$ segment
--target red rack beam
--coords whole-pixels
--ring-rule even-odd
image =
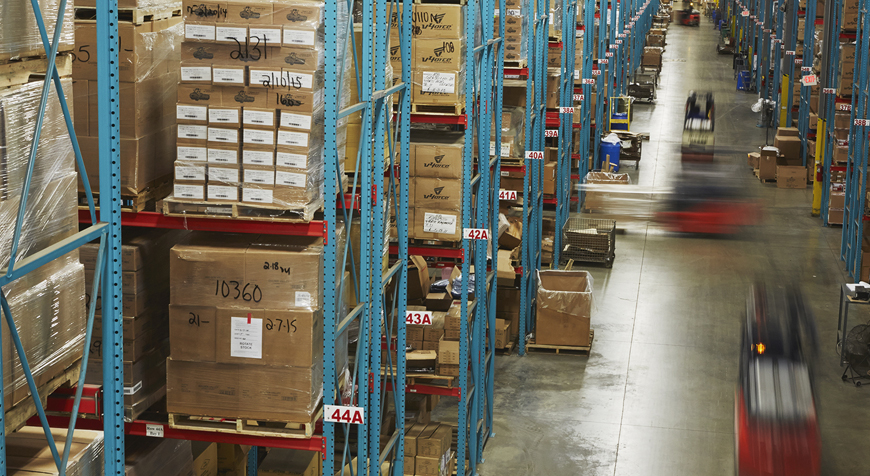
[[[157,212],[122,212],[122,226],[136,227],[226,232],[302,236],[322,236],[324,232],[324,221],[313,221],[306,223],[292,223],[196,217],[169,217]],[[90,223],[90,211],[79,209],[79,223]]]
[[[428,247],[420,247],[410,246],[408,249],[409,255],[416,255],[435,258],[450,258],[464,260],[464,248],[450,248]],[[398,245],[390,245],[389,252],[394,255],[398,254]]]
[[[458,387],[448,388],[436,386],[424,385],[406,385],[406,393],[414,393],[428,395],[435,395],[460,397],[461,393],[461,388]],[[386,382],[386,389],[389,391],[393,391],[392,382]]]
[[[322,452],[325,447],[325,439],[318,435],[307,439],[268,437],[201,431],[174,429],[165,423],[155,423],[144,421],[133,421],[125,424],[125,433],[129,435],[150,436],[147,431],[162,428],[164,438],[233,444],[260,446],[272,448],[280,448]]]

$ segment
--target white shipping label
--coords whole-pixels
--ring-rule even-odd
[[[208,128],[205,126],[188,125],[184,125],[180,124],[178,127],[178,139],[206,140],[208,136]]]
[[[280,126],[307,130],[311,130],[311,116],[300,114],[296,114],[282,111],[281,113]]]
[[[265,47],[272,46],[276,46],[280,45],[282,32],[280,26],[279,28],[257,27],[251,26],[249,29],[249,37],[253,40],[249,43],[254,46],[258,46],[258,41]]]
[[[267,203],[271,204],[273,201],[273,191],[269,189],[243,188],[243,196],[242,201],[246,202],[261,203]]]
[[[215,67],[213,70],[213,82],[217,84],[231,84],[244,85],[245,81],[245,73],[244,69],[232,68],[221,68]]]
[[[453,73],[423,72],[422,87],[422,92],[431,93],[441,93],[454,94],[456,87],[455,81],[457,76]]]
[[[215,39],[215,25],[205,25],[186,23],[185,26],[185,39],[205,40],[214,41]]]
[[[306,180],[307,176],[306,174],[294,173],[282,171],[276,171],[275,180],[275,184],[278,185],[301,188],[306,187]]]
[[[163,425],[157,424],[146,424],[146,437],[164,438],[164,429]]]
[[[250,144],[267,145],[274,145],[274,139],[275,141],[274,131],[249,129],[244,129],[244,143]]]
[[[311,296],[309,292],[299,291],[295,291],[295,307],[311,307]]]
[[[196,200],[204,200],[204,186],[200,185],[192,185],[174,184],[174,189],[173,196],[176,198],[180,198]]]
[[[423,231],[429,233],[456,234],[457,217],[456,215],[433,213],[426,212],[424,216]]]
[[[208,130],[208,141],[213,142],[234,143],[238,143],[238,129],[233,129],[209,127]]]
[[[299,168],[307,168],[307,155],[303,154],[297,154],[282,152],[277,152],[276,157],[276,165],[280,167]]]
[[[507,16],[523,17],[522,16],[522,10],[520,9],[507,9]]]
[[[308,133],[279,130],[278,133],[278,145],[303,147],[308,147]]]
[[[510,157],[511,144],[508,142],[502,142],[500,146],[500,157]],[[495,141],[490,141],[490,155],[493,156],[496,154],[495,149]]]
[[[246,183],[270,185],[274,185],[275,179],[275,171],[267,170],[244,169],[244,182]]]
[[[247,28],[243,27],[216,26],[215,35],[215,41],[235,43],[237,41],[240,43],[244,43],[247,37]]]
[[[260,111],[245,109],[243,112],[243,123],[247,125],[253,125],[274,127],[274,120],[275,116],[274,112]]]
[[[208,173],[209,181],[213,181],[229,183],[237,183],[239,180],[239,168],[213,167],[209,167]]]
[[[215,164],[238,164],[238,150],[232,150],[209,148],[208,151],[208,162]]]
[[[208,116],[208,108],[205,106],[193,106],[177,105],[177,120],[206,121]]]
[[[208,190],[207,192],[209,200],[227,200],[238,201],[238,187],[233,186],[211,185],[207,185]]]
[[[262,359],[262,319],[258,318],[244,317],[231,317],[231,356],[236,357]]]
[[[239,124],[239,109],[212,109],[214,108],[208,110],[208,119],[210,123],[233,124]]]
[[[206,166],[175,166],[175,180],[192,181],[204,181],[206,174]]]
[[[282,73],[280,69],[274,70],[250,69],[250,84],[253,85],[276,86],[280,84]]]
[[[283,31],[283,45],[288,46],[292,45],[309,46],[315,46],[315,31],[306,31],[290,29],[285,27]]]
[[[124,395],[134,395],[140,391],[143,385],[141,380],[139,382],[132,386],[125,386],[124,389]]]
[[[243,150],[243,163],[250,165],[273,165],[273,157],[274,153],[270,151],[261,151]]]
[[[205,162],[207,159],[207,149],[204,147],[189,147],[179,146],[177,149],[177,156],[178,160],[193,162]]]
[[[207,66],[199,66],[193,67],[183,66],[181,69],[181,81],[212,82],[212,76],[211,67]]]

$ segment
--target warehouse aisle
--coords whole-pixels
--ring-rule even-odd
[[[605,475],[632,476],[733,475],[733,396],[737,379],[738,333],[749,284],[759,278],[774,282],[794,280],[801,284],[817,315],[822,345],[818,367],[824,475],[868,474],[858,455],[870,435],[869,391],[842,384],[834,348],[839,283],[845,279],[839,259],[839,229],[822,228],[809,214],[812,190],[779,189],[758,182],[746,165],[746,152],[764,142],[764,131],[755,127],[757,117],[749,108],[756,96],[736,91],[729,57],[714,54],[718,34],[705,17],[699,29],[672,25],[668,31],[662,83],[655,106],[637,105],[632,131],[650,131],[652,141],[645,143],[639,172],[629,169],[635,184],[664,188],[679,168],[679,149],[684,102],[689,90],[714,91],[717,105],[717,146],[732,144],[733,152],[717,156],[718,161],[733,165],[747,193],[756,193],[764,202],[764,224],[733,240],[675,236],[647,223],[625,223],[626,233],[617,237],[616,260],[613,269],[593,268],[595,299],[592,322],[596,334],[590,357],[536,354],[496,358],[495,437],[488,443],[481,475]]]

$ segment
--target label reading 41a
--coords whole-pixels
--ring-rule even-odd
[[[406,311],[406,324],[413,325],[431,325],[432,321],[433,313],[430,311]]]
[[[513,201],[517,200],[517,191],[501,190],[499,190],[499,200],[506,200]]]
[[[324,421],[334,423],[357,424],[364,424],[364,410],[359,407],[344,406],[324,405]]]
[[[485,240],[489,239],[489,230],[481,228],[465,228],[463,231],[463,238],[471,240]]]

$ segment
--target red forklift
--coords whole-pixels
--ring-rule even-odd
[[[689,6],[685,9],[676,11],[676,19],[679,24],[687,26],[693,26],[697,27],[700,23],[700,12],[694,8],[694,4],[689,2]]]

